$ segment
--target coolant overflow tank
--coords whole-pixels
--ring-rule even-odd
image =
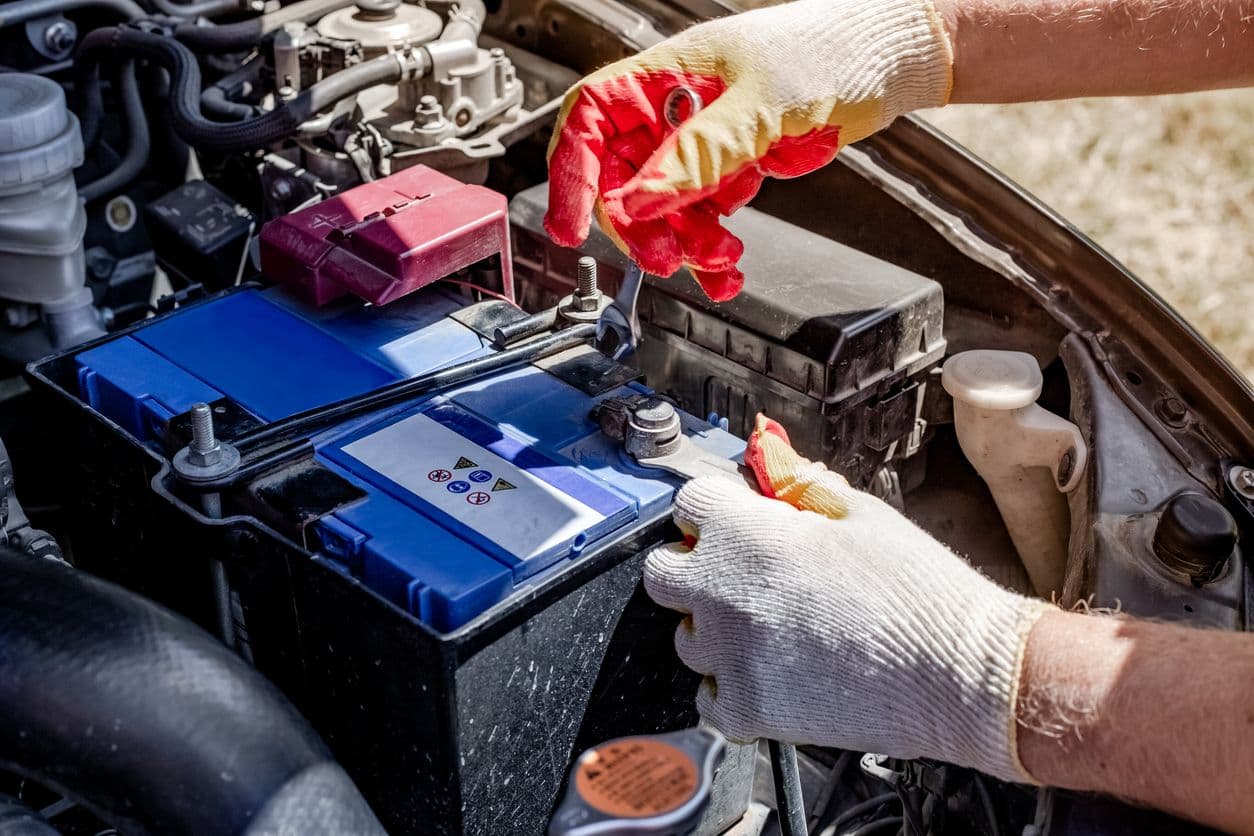
[[[1068,506],[1062,494],[1076,488],[1087,461],[1087,447],[1077,426],[1039,406],[1036,402],[1042,391],[1043,377],[1034,357],[1021,351],[975,350],[956,354],[943,364],[942,385],[953,398],[955,430],[963,452],[989,488],[1037,594],[1045,598],[1062,593],[1070,528]]]

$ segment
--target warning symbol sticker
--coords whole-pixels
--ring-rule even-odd
[[[458,460],[454,467],[455,470],[477,467],[477,463],[462,455]]]
[[[452,474],[448,470],[442,469],[436,469],[429,472],[428,477],[429,480],[435,482],[446,482],[452,478]]]
[[[481,491],[476,491],[467,495],[467,500],[470,504],[478,506],[487,504],[491,499],[491,494]]]
[[[683,751],[671,745],[648,739],[628,739],[596,748],[580,759],[575,780],[576,791],[586,803],[607,815],[638,818],[657,816],[675,810],[691,799],[698,789],[698,768],[693,759]]]
[[[499,491],[512,490],[516,488],[516,486],[502,478],[498,478],[491,490],[495,492]]]

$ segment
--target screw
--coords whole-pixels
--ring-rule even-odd
[[[206,403],[201,402],[193,405],[190,411],[192,439],[188,449],[188,459],[194,465],[209,466],[217,463],[221,457],[221,445],[215,435],[212,410]]]
[[[44,43],[49,50],[55,53],[68,53],[73,47],[77,39],[76,27],[68,21],[60,20],[51,24],[44,32]]]
[[[1254,469],[1238,465],[1232,468],[1229,472],[1229,480],[1235,490],[1245,499],[1254,500]]]
[[[1057,479],[1059,486],[1065,486],[1071,478],[1074,468],[1077,451],[1073,448],[1069,448],[1061,457],[1058,468]]]
[[[102,247],[94,247],[87,250],[85,254],[86,267],[91,276],[96,279],[105,279],[112,275],[116,266],[116,259],[106,250]]]
[[[1164,421],[1170,425],[1178,427],[1183,425],[1188,414],[1186,405],[1179,398],[1169,397],[1159,402],[1158,407],[1158,414]]]
[[[291,181],[286,178],[276,179],[271,185],[269,192],[272,199],[281,203],[286,201],[292,196],[294,189]]]
[[[418,126],[430,128],[439,126],[443,120],[442,110],[436,97],[429,95],[425,95],[420,98],[418,107],[415,114],[415,120]]]

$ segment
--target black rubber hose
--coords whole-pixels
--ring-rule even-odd
[[[138,20],[147,16],[145,10],[132,0],[16,0],[12,2],[0,4],[0,28],[20,24],[37,18],[82,8],[96,8],[110,11],[128,21]]]
[[[240,0],[199,0],[199,2],[179,3],[172,0],[151,0],[153,7],[162,14],[176,18],[190,18],[203,17],[210,18],[218,15],[241,10],[242,6]]]
[[[0,547],[0,633],[4,638],[0,672],[0,763],[93,809],[122,832],[139,834],[384,833],[363,798],[310,726],[276,688],[224,646],[189,621],[126,590],[73,568]]]
[[[80,116],[85,137],[91,136],[97,128],[102,110],[98,81],[100,61],[113,54],[143,57],[164,67],[169,72],[171,88],[168,99],[172,126],[180,137],[197,149],[221,153],[236,153],[260,148],[291,136],[302,123],[347,97],[375,85],[398,82],[406,71],[400,56],[389,54],[347,68],[300,92],[295,98],[274,110],[251,119],[237,122],[214,122],[204,117],[200,111],[201,75],[195,55],[186,47],[171,38],[129,27],[112,27],[93,30],[83,40],[76,58],[76,73],[84,95],[83,111]],[[414,52],[411,60],[426,61],[425,53],[420,50]],[[422,74],[429,68],[421,63],[415,71]]]
[[[80,188],[79,193],[83,200],[88,203],[121,190],[132,182],[142,171],[148,160],[150,149],[150,137],[148,124],[139,90],[134,61],[129,59],[124,65],[120,74],[120,93],[127,126],[127,149],[119,163],[113,170]]]
[[[257,114],[253,106],[231,100],[233,96],[237,95],[248,85],[255,85],[259,82],[261,69],[264,65],[264,56],[256,55],[237,69],[221,78],[201,92],[200,103],[202,112],[225,121],[238,121],[251,118]]]
[[[176,38],[198,52],[234,52],[252,49],[267,35],[280,29],[288,22],[312,22],[335,10],[352,5],[354,0],[300,0],[276,11],[235,23],[216,26],[203,26],[190,22],[181,23],[174,29]]]
[[[807,836],[807,822],[795,746],[791,744],[770,740],[767,745],[772,766],[778,818],[782,836]]]

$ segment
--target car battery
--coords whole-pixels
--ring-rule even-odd
[[[584,345],[538,361],[342,415],[297,438],[246,446],[291,417],[338,410],[362,394],[492,355],[494,326],[524,314],[499,301],[468,305],[461,292],[436,283],[384,307],[346,300],[316,308],[287,288],[238,289],[180,309],[88,346],[42,361],[29,370],[66,442],[79,564],[213,625],[209,568],[220,561],[229,584],[232,643],[287,694],[319,729],[391,832],[406,833],[542,833],[574,755],[607,738],[693,726],[696,676],[680,665],[670,645],[678,616],[652,605],[638,585],[643,550],[676,535],[668,520],[677,478],[635,465],[589,416],[600,401],[645,392],[635,375]],[[176,478],[170,460],[188,441],[189,409],[209,403],[220,439],[239,443],[245,460],[234,476],[214,488],[191,489]],[[752,758],[745,754],[740,770],[730,767],[710,827],[726,826],[746,805]],[[701,448],[731,460],[743,453],[743,441],[689,415],[683,429]]]
[[[945,354],[943,291],[938,282],[748,207],[721,221],[746,244],[739,266],[747,277],[743,292],[727,303],[712,304],[686,269],[669,278],[650,277],[640,293],[640,315],[644,337],[634,363],[684,408],[703,417],[713,413],[735,433],[747,436],[759,411],[782,421],[798,451],[835,469],[859,487],[869,488],[885,498],[899,491],[898,474],[919,480],[923,457],[913,458],[924,443],[926,406],[940,391],[932,376]],[[527,308],[543,307],[570,292],[575,260],[581,255],[595,256],[609,293],[626,262],[608,237],[594,228],[580,253],[554,246],[542,226],[548,198],[548,183],[521,191],[510,201],[517,296]]]

